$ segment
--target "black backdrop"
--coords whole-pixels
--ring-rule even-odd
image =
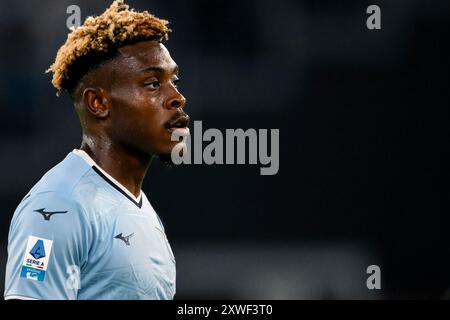
[[[448,141],[449,61],[448,38],[450,6],[446,1],[300,1],[246,0],[145,1],[129,0],[129,4],[138,9],[146,9],[171,21],[174,32],[167,46],[180,67],[183,80],[181,90],[188,99],[187,110],[194,120],[203,120],[203,128],[280,128],[280,170],[276,176],[260,176],[258,165],[214,166],[201,165],[167,168],[155,161],[145,181],[144,190],[164,222],[177,259],[178,275],[178,298],[383,298],[442,298],[449,286],[450,255],[448,243]],[[66,36],[66,7],[71,4],[80,5],[83,16],[101,13],[108,1],[20,1],[0,4],[0,109],[0,133],[2,180],[0,188],[1,222],[0,272],[4,275],[8,226],[16,205],[38,178],[80,143],[81,130],[68,97],[56,98],[48,75],[43,74]],[[382,271],[382,291],[370,292],[365,287],[365,265],[378,264]],[[366,9],[372,3],[381,7],[382,29],[371,31],[366,28]],[[251,274],[259,269],[259,276],[248,282],[235,274]],[[354,271],[342,266],[349,260],[356,261]],[[180,191],[176,183],[188,186]]]

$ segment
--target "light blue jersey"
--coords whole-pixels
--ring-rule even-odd
[[[44,175],[17,207],[11,223],[8,241],[8,259],[6,268],[5,299],[103,299],[173,299],[175,292],[175,260],[160,220],[143,192],[138,199],[119,183],[100,168],[95,163],[84,151],[74,150],[60,163]]]

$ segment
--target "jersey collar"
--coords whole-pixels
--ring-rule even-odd
[[[99,166],[97,164],[84,150],[74,149],[73,153],[80,157],[90,166],[103,178],[109,183],[116,189],[123,194],[133,202],[141,209],[142,203],[142,190],[137,198],[126,188],[119,182],[110,175]]]

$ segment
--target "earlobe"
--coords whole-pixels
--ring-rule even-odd
[[[100,119],[104,119],[108,117],[110,108],[108,99],[105,95],[105,91],[100,88],[86,88],[83,93],[83,100],[86,107],[87,111],[95,117]]]

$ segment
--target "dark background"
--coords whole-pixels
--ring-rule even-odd
[[[449,61],[448,37],[450,10],[449,1],[301,1],[245,0],[148,1],[128,0],[131,6],[169,20],[174,31],[167,46],[182,70],[181,90],[188,99],[187,110],[194,120],[203,120],[203,128],[253,128],[280,129],[280,170],[276,176],[259,176],[259,165],[195,165],[167,168],[155,160],[145,181],[144,190],[163,221],[177,260],[177,298],[374,299],[412,298],[427,299],[443,298],[450,284],[448,177]],[[66,7],[74,3],[81,7],[82,17],[103,12],[110,1],[86,1],[21,1],[3,1],[0,5],[0,144],[1,148],[0,221],[0,277],[4,278],[8,229],[11,217],[20,200],[44,173],[80,145],[81,133],[76,115],[68,97],[56,98],[50,75],[43,75],[66,37]],[[381,6],[382,30],[366,29],[366,9],[371,3]],[[382,290],[366,289],[366,267],[373,264],[381,266]]]

